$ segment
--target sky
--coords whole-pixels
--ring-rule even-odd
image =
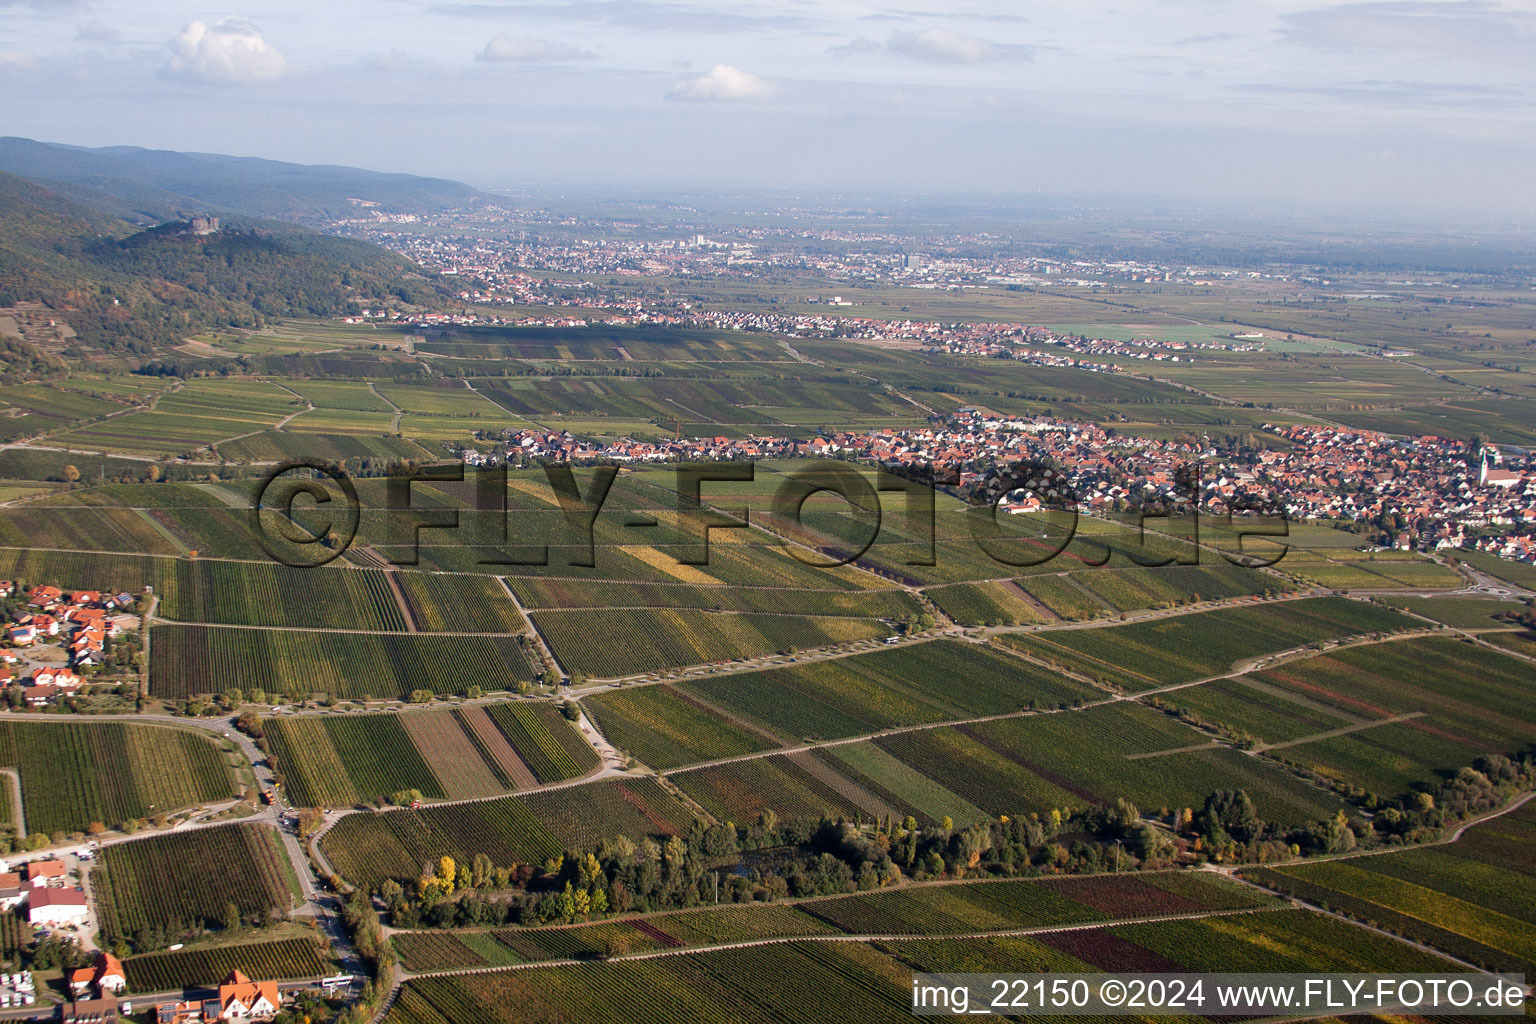
[[[592,183],[664,188],[781,186],[803,190],[998,195],[1101,195],[1492,213],[1536,217],[1536,0],[1203,0],[1054,3],[911,0],[899,7],[847,2],[707,3],[606,0],[435,3],[418,0],[231,0],[231,9],[173,0],[0,0],[0,133],[84,145],[139,145],[438,175],[486,186]]]

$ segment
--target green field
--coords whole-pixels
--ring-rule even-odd
[[[335,967],[327,948],[313,940],[300,938],[261,942],[257,941],[199,949],[132,956],[122,962],[130,990],[137,992],[171,991],[189,987],[216,987],[235,969],[253,978],[270,979],[318,978],[334,973]]]
[[[265,733],[292,803],[303,806],[343,806],[413,788],[429,799],[462,799],[488,796],[578,776],[597,767],[598,756],[551,703],[513,703],[384,715],[271,718],[264,722]]]
[[[532,613],[535,625],[550,643],[556,657],[567,670],[597,677],[617,677],[681,666],[729,661],[872,639],[889,634],[889,628],[874,619],[744,613],[714,613],[690,609],[628,609],[596,611],[548,611]]]
[[[1397,795],[1438,781],[1483,754],[1517,754],[1529,746],[1536,724],[1536,710],[1531,701],[1531,665],[1466,641],[1443,636],[1355,647],[1292,662],[1253,675],[1253,683],[1314,707],[1320,706],[1356,725],[1396,718],[1401,720],[1274,751],[1277,756],[1318,774],[1385,795]]]
[[[426,861],[447,855],[464,864],[484,852],[499,867],[538,862],[567,850],[591,849],[602,839],[624,834],[633,838],[684,833],[694,820],[688,809],[657,782],[649,779],[610,780],[532,794],[432,808],[347,815],[328,831],[322,843],[327,857],[345,879],[370,891],[387,878],[415,879]]]
[[[110,827],[194,805],[231,799],[236,795],[230,763],[211,736],[191,729],[114,722],[32,721],[0,721],[0,765],[19,772],[27,827],[30,833],[84,832],[93,823]]]
[[[274,910],[285,914],[297,894],[295,880],[274,828],[238,824],[152,837],[105,846],[91,875],[103,936],[112,941],[121,938],[140,948],[157,932],[167,942],[202,922],[217,927],[228,905],[233,903],[247,920],[262,919]]]
[[[348,633],[172,625],[151,628],[150,694],[172,699],[233,688],[308,699],[314,693],[349,699],[397,698],[422,688],[437,694],[463,693],[472,685],[490,691],[515,688],[517,683],[535,677],[527,654],[518,637]]]
[[[1135,692],[1227,673],[1245,660],[1317,642],[1370,633],[1414,628],[1419,623],[1394,611],[1363,602],[1340,598],[1319,598],[1213,611],[1103,628],[1053,631],[1000,638],[999,642],[1040,659]]]
[[[653,768],[667,768],[795,743],[867,734],[894,726],[973,718],[1020,711],[1032,706],[1053,707],[1104,695],[1099,691],[985,646],[953,640],[943,640],[799,666],[726,676],[713,680],[612,691],[585,702],[610,741]]]
[[[1121,796],[1144,808],[1199,806],[1207,795],[1218,789],[1247,789],[1266,820],[1299,826],[1329,817],[1341,806],[1338,800],[1270,765],[1229,748],[1215,747],[1202,735],[1166,715],[1130,702],[1099,707],[1001,719],[974,725],[917,729],[817,751],[763,757],[677,772],[670,777],[709,812],[722,819],[750,821],[769,808],[782,817],[914,815],[919,821],[936,822],[950,806],[975,807],[986,817],[1040,813],[1109,804]],[[887,757],[906,770],[893,772],[880,764]],[[869,746],[879,754],[858,754]]]
[[[1454,843],[1381,855],[1270,869],[1250,868],[1243,875],[1265,886],[1402,935],[1491,970],[1529,973],[1536,969],[1536,852],[1536,804],[1528,803],[1518,811],[1474,826]]]
[[[665,1021],[762,1022],[906,1021],[912,1019],[912,972],[1169,971],[1446,971],[1448,962],[1381,935],[1313,912],[1285,910],[1199,920],[1127,925],[1008,938],[781,943],[645,959],[493,972],[461,977],[432,977],[409,981],[386,1017],[387,1024],[451,1024],[466,1020],[519,1024],[524,1021],[575,1020],[617,1024],[658,1024]]]
[[[401,932],[393,940],[410,970],[417,972],[597,957],[616,947],[635,953],[760,940],[843,934],[939,935],[1088,923],[1131,917],[1151,917],[1266,907],[1278,903],[1253,890],[1206,873],[1183,872],[1021,880],[989,880],[902,888],[769,905],[728,905],[608,921],[575,927],[506,928],[488,932]]]

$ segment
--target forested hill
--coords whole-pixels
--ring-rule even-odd
[[[258,326],[271,317],[286,315],[332,316],[379,304],[439,305],[448,299],[447,286],[405,259],[368,243],[330,237],[300,227],[257,221],[235,222],[213,235],[192,235],[179,222],[143,230],[67,199],[22,178],[0,172],[0,307],[28,301],[45,303],[79,335],[63,356],[113,355],[133,361],[147,358],[209,328]],[[31,353],[0,353],[13,369]]]
[[[233,214],[313,223],[362,215],[371,210],[387,213],[420,214],[489,203],[493,198],[459,182],[401,174],[389,174],[347,167],[293,164],[261,159],[119,147],[95,149],[0,137],[0,171],[28,178],[58,193],[114,215],[140,221],[161,221],[186,212]]]

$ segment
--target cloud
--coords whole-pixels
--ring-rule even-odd
[[[274,79],[286,74],[290,67],[283,55],[268,43],[254,24],[242,18],[226,18],[210,26],[198,20],[188,24],[170,44],[171,56],[162,69],[163,76],[212,83],[237,83]]]
[[[506,34],[497,34],[477,56],[478,60],[493,62],[534,63],[552,63],[595,59],[596,53],[573,45],[539,39],[514,38]]]
[[[82,41],[105,43],[118,42],[123,34],[116,28],[98,21],[93,21],[89,23],[77,26],[75,38]]]
[[[85,0],[0,0],[0,9],[16,7],[25,7],[41,11],[64,11],[82,8],[86,6]]]
[[[690,101],[743,101],[763,99],[776,95],[776,87],[758,76],[729,65],[718,64],[701,76],[677,82],[668,93],[668,99]]]
[[[431,8],[434,12],[467,17],[542,17],[613,26],[645,31],[746,32],[761,29],[800,29],[812,25],[806,18],[792,14],[749,14],[717,9],[710,5],[693,6],[675,3],[659,3],[648,0],[579,0],[569,3],[473,3],[439,4]]]
[[[928,27],[917,32],[894,31],[884,44],[864,36],[857,37],[846,44],[829,48],[828,53],[836,57],[847,57],[880,53],[887,53],[926,63],[971,65],[988,62],[1028,59],[1032,56],[1032,48],[1013,44],[993,43],[971,35],[940,27]]]
[[[878,42],[866,36],[859,36],[845,44],[830,47],[827,52],[834,57],[849,57],[884,52],[884,46]]]
[[[1536,51],[1536,15],[1477,0],[1432,0],[1420,3],[1379,0],[1372,2],[1348,3],[1285,14],[1281,19],[1280,35],[1286,41],[1327,51],[1351,53],[1408,52],[1483,62],[1489,59],[1514,59],[1528,66],[1531,53]]]
[[[34,57],[29,53],[5,50],[0,50],[0,73],[8,73],[17,72],[31,68],[35,63]]]

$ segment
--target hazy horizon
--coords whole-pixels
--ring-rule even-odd
[[[1131,4],[1118,14],[977,4],[960,13],[828,4],[702,6],[621,0],[569,3],[326,5],[271,3],[222,12],[192,5],[73,0],[0,0],[0,88],[9,99],[0,132],[81,146],[130,145],[358,166],[451,178],[486,187],[794,188],[836,193],[962,196],[1044,196],[1350,209],[1454,222],[1458,212],[1515,224],[1536,215],[1536,200],[1524,186],[1535,151],[1536,15],[1529,6],[1480,0],[1383,0],[1357,3]]]

